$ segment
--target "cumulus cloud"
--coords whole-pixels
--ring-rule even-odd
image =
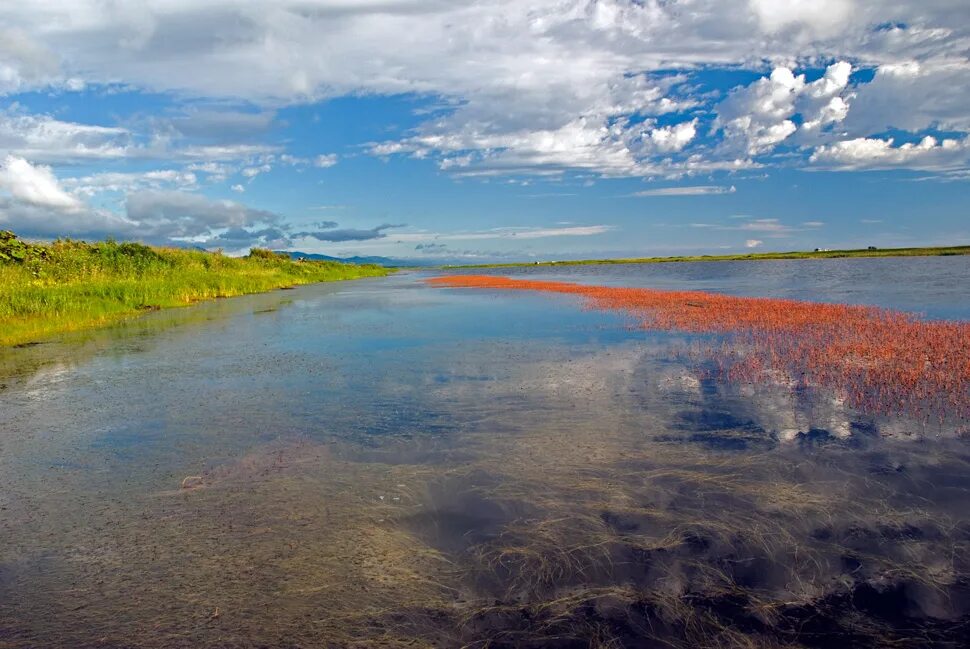
[[[754,239],[749,239],[745,241],[745,247],[750,248],[755,248],[760,246],[764,243],[762,240]]]
[[[955,139],[949,138],[940,140],[931,136],[926,136],[918,142],[908,142],[896,146],[893,138],[860,138],[842,141],[819,147],[811,156],[810,161],[820,166],[844,170],[904,168],[942,171],[965,168],[970,158],[970,138]]]
[[[314,160],[314,165],[319,168],[328,168],[337,164],[338,160],[338,156],[335,154],[319,154]]]
[[[883,65],[878,68],[872,81],[858,86],[846,125],[856,132],[877,133],[892,128],[916,132],[930,127],[945,130],[970,131],[970,111],[968,107],[968,89],[970,85],[970,62],[964,57],[960,59],[900,62]]]
[[[288,101],[347,94],[364,89],[380,93],[425,92],[466,98],[476,87],[481,95],[495,95],[519,87],[532,99],[547,86],[561,86],[570,96],[593,96],[624,72],[684,67],[698,63],[736,64],[753,60],[794,60],[807,54],[839,54],[882,61],[927,51],[927,45],[909,34],[926,26],[949,29],[949,35],[935,43],[935,51],[960,52],[960,36],[966,33],[959,4],[846,0],[693,0],[687,12],[677,2],[608,0],[557,0],[432,3],[413,0],[350,3],[341,1],[262,0],[241,5],[174,0],[163,3],[121,3],[109,13],[95,0],[0,9],[0,23],[15,29],[30,46],[16,49],[56,50],[38,57],[57,63],[59,53],[70,54],[70,68],[86,71],[89,82],[119,81],[161,91],[181,91],[192,95]],[[878,43],[871,26],[883,23],[908,25],[892,42]],[[42,45],[47,25],[59,25],[56,45]],[[594,81],[596,88],[571,84],[578,80]],[[350,55],[363,52],[380,52],[380,57]],[[218,25],[220,39],[212,39],[212,28]]]
[[[198,193],[160,187],[194,188],[197,179],[192,171],[159,170],[137,173],[108,172],[59,181],[49,166],[32,164],[23,158],[9,155],[0,164],[0,227],[11,229],[25,236],[44,237],[68,236],[98,239],[108,236],[164,244],[188,242],[212,248],[243,250],[252,246],[283,248],[290,246],[294,237],[313,237],[323,241],[361,241],[386,237],[386,230],[403,226],[392,224],[383,224],[371,229],[340,229],[335,221],[323,221],[316,224],[318,231],[294,233],[280,215],[270,211],[257,209],[230,200],[214,200]],[[126,193],[124,215],[90,207],[79,196],[93,196],[107,190]]]
[[[811,148],[841,140],[884,137],[886,128],[970,131],[970,67],[967,56],[970,28],[964,3],[885,0],[692,0],[688,3],[659,0],[504,0],[448,2],[401,0],[374,2],[271,0],[238,3],[179,0],[113,3],[109,10],[98,0],[67,3],[5,3],[0,14],[0,94],[33,89],[115,86],[161,93],[177,98],[171,111],[122,126],[83,124],[19,112],[0,113],[0,152],[50,164],[102,159],[154,157],[202,164],[231,162],[232,172],[208,175],[218,182],[241,170],[251,179],[273,165],[333,165],[335,153],[303,160],[262,139],[279,121],[282,106],[345,96],[406,94],[435,102],[421,111],[413,128],[369,145],[371,154],[431,158],[444,170],[462,177],[514,174],[552,175],[573,172],[596,175],[674,178],[752,168],[786,147],[801,147],[795,160],[803,163]],[[761,71],[765,61],[773,66],[771,73],[722,97],[701,85],[702,71],[719,68]],[[811,82],[794,64],[833,61],[820,79]],[[872,82],[851,81],[852,66],[878,70]]]
[[[26,237],[53,239],[66,236],[89,239],[102,239],[109,236],[128,239],[140,239],[140,232],[136,224],[130,222],[122,216],[104,209],[93,209],[82,206],[76,209],[54,209],[17,201],[11,198],[0,196],[0,229],[8,229]]]
[[[132,236],[135,232],[134,224],[120,216],[105,210],[92,209],[64,189],[49,167],[33,164],[22,158],[8,155],[0,165],[0,227],[13,230],[22,235],[40,237],[79,236],[99,238],[111,235]]]
[[[33,165],[25,159],[8,155],[0,165],[0,189],[7,191],[17,201],[32,206],[58,209],[77,210],[81,203],[74,197],[65,192],[49,167]]]
[[[843,122],[848,114],[849,107],[842,95],[847,87],[853,67],[848,62],[840,61],[829,66],[819,80],[805,85],[796,102],[796,108],[802,115],[801,128],[808,131],[817,131],[829,125]]]
[[[770,75],[747,86],[736,88],[717,108],[715,127],[723,132],[725,146],[752,156],[768,152],[797,132],[800,126],[804,131],[817,131],[827,125],[843,121],[848,113],[848,106],[841,95],[848,83],[852,67],[849,63],[842,61],[829,65],[821,79],[807,84],[804,74],[796,76],[791,69],[784,67],[775,68]],[[800,115],[801,123],[796,122],[796,112]]]
[[[280,222],[280,216],[269,211],[254,209],[233,201],[223,200],[213,200],[199,194],[179,191],[162,191],[153,190],[133,193],[127,197],[126,210],[128,220],[135,223],[142,239],[159,241],[196,239],[204,241],[214,237],[219,230],[276,224]]]
[[[684,122],[676,125],[652,129],[646,134],[646,140],[655,151],[662,153],[681,152],[694,138],[697,132],[697,119],[688,122]]]

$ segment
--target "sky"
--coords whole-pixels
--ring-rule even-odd
[[[965,0],[237,0],[26,0],[0,3],[0,226],[28,238],[112,238],[244,253],[254,246],[343,256],[376,255],[438,262],[564,259],[857,247],[970,244],[970,4]]]

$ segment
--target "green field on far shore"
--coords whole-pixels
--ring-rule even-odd
[[[923,256],[947,256],[970,255],[970,245],[965,246],[899,248],[801,251],[715,255],[654,257],[609,259],[544,261],[442,266],[449,269],[501,268],[506,267],[618,264],[725,261],[850,258],[857,257],[900,257]]]
[[[0,231],[0,346],[21,344],[47,338],[59,333],[98,326],[129,316],[162,308],[188,305],[201,300],[259,292],[302,284],[387,275],[392,270],[378,266],[318,261],[297,262],[267,250],[253,249],[248,257],[236,258],[206,251],[151,247],[135,243],[62,241],[45,244],[28,243],[5,231]]]

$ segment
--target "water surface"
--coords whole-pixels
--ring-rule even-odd
[[[155,313],[119,326],[0,354],[0,647],[576,646],[637,647],[651,640],[673,646],[961,646],[970,618],[970,527],[965,504],[970,493],[970,451],[966,437],[915,430],[910,422],[876,421],[852,412],[831,395],[794,396],[780,387],[732,385],[711,379],[679,352],[693,341],[688,335],[639,331],[621,314],[586,311],[567,296],[428,288],[416,272],[384,279],[312,286]],[[877,304],[945,318],[970,319],[970,258],[918,258],[527,268],[514,273],[601,284],[702,289],[738,294]],[[183,478],[201,477],[201,487],[181,489]]]

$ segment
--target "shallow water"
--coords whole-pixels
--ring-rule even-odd
[[[970,444],[964,435],[914,429],[912,422],[875,420],[851,411],[830,394],[798,395],[773,386],[739,386],[710,379],[679,352],[694,340],[682,334],[639,331],[621,314],[586,311],[568,296],[429,288],[419,272],[384,279],[312,286],[156,313],[108,329],[0,353],[0,647],[641,646],[650,639],[672,646],[962,646],[970,616],[970,515]],[[875,304],[925,313],[928,317],[970,319],[970,258],[922,258],[523,269],[514,273],[601,284],[649,286]],[[201,487],[180,489],[188,476],[201,476]]]
[[[953,257],[869,258],[774,260],[762,262],[730,261],[716,262],[518,267],[473,270],[469,272],[535,279],[547,279],[605,285],[644,287],[667,290],[702,290],[741,296],[752,296],[871,305],[919,313],[931,318],[970,319],[970,256]]]

